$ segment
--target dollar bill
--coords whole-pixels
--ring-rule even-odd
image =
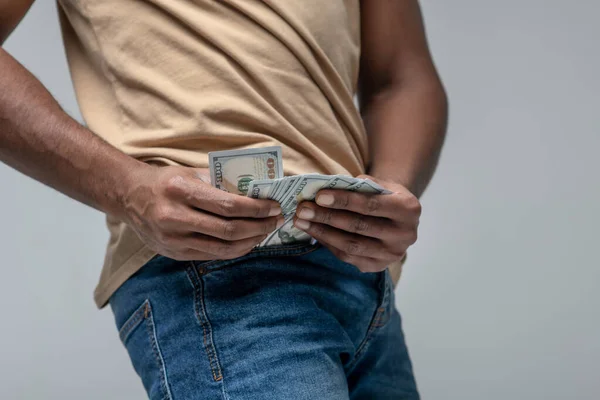
[[[270,191],[275,187],[273,180],[253,180],[249,185],[247,193],[247,196],[257,199],[268,199]]]
[[[380,194],[392,194],[393,192],[381,186],[375,182],[369,179],[365,179],[366,183],[374,189],[381,192],[378,193]]]
[[[212,185],[222,190],[236,194],[247,195],[250,182],[254,180],[275,179],[283,177],[282,151],[279,146],[250,149],[232,150],[212,152],[208,153]]]
[[[345,175],[333,175],[311,174],[289,176],[283,177],[282,153],[280,146],[263,148],[213,152],[209,153],[209,160],[212,185],[220,189],[233,193],[259,199],[271,199],[280,203],[285,221],[282,226],[274,231],[259,245],[259,247],[289,244],[308,241],[312,239],[308,234],[296,228],[293,224],[293,220],[298,204],[304,201],[314,201],[317,194],[321,189],[347,190],[355,192],[378,194],[386,194],[391,192],[369,179],[361,179]]]
[[[286,177],[281,180],[280,185],[276,193],[270,198],[277,201],[282,205],[286,201],[293,190],[295,184],[299,178],[299,176],[289,176],[291,177]]]
[[[297,205],[303,201],[312,201],[315,199],[317,192],[325,186],[331,177],[317,174],[301,175],[296,181],[294,186],[289,193],[286,193],[286,197],[284,201],[280,203],[282,207],[282,211],[285,217],[286,215],[295,213]]]
[[[271,233],[264,241],[260,243],[260,247],[281,245],[285,245],[303,242],[308,242],[313,238],[305,232],[300,230],[293,225],[293,215],[291,215],[280,228]]]
[[[331,177],[323,189],[345,189],[360,181],[359,179],[350,176],[342,175],[336,175]]]
[[[369,179],[361,179],[343,175],[335,175],[305,174],[307,175],[290,176],[278,179],[257,180],[250,183],[248,196],[256,198],[266,198],[275,200],[280,203],[285,220],[284,225],[270,234],[259,246],[267,246],[287,244],[311,240],[310,236],[293,226],[293,220],[298,204],[304,201],[314,201],[319,190],[324,189],[349,190],[355,192],[378,194],[386,194],[391,192]]]
[[[345,188],[345,190],[356,192],[364,193],[381,194],[388,194],[392,193],[392,192],[382,187],[376,183],[369,179],[362,179],[357,182]]]
[[[271,181],[274,187],[278,185],[283,188],[277,193],[273,193],[273,196],[268,196],[280,203],[285,220],[284,224],[278,229],[271,233],[259,246],[268,246],[289,244],[307,241],[311,240],[310,235],[296,228],[293,224],[293,218],[295,214],[297,205],[303,201],[314,201],[317,193],[323,187],[331,180],[331,176],[316,174],[307,174],[305,175],[288,177],[275,181]],[[265,185],[269,183],[266,181],[253,181],[248,195],[255,198],[261,198],[267,191]]]

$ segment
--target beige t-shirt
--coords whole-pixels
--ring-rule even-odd
[[[78,102],[85,122],[91,130],[125,153],[143,161],[208,168],[208,151],[282,145],[285,175],[314,172],[357,175],[363,173],[368,162],[367,139],[363,123],[353,101],[358,75],[360,48],[360,6],[358,0],[58,0],[65,48]],[[107,216],[110,239],[99,284],[95,292],[95,303],[102,308],[116,289],[155,255],[126,224]]]

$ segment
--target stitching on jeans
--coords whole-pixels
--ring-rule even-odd
[[[196,291],[197,295],[196,300],[196,316],[201,319],[203,331],[203,341],[209,360],[215,381],[218,381],[222,379],[222,375],[218,361],[215,358],[215,352],[211,342],[209,345],[209,340],[212,333],[210,324],[207,317],[203,299],[203,292],[202,281],[199,279],[197,283]],[[202,316],[200,316],[200,308],[202,311]]]
[[[374,314],[369,325],[367,332],[363,340],[359,345],[354,355],[353,359],[347,367],[348,368],[352,368],[357,363],[367,346],[375,336],[374,334],[377,329],[383,326],[387,323],[386,315],[386,308],[388,307],[389,299],[389,288],[387,275],[384,271],[380,280],[379,284],[383,286],[383,293],[380,302],[380,304]]]
[[[200,280],[193,267],[193,262],[190,263],[192,267],[186,269],[186,272],[194,290],[194,308],[197,320],[203,331],[203,342],[213,377],[214,381],[221,381],[223,378],[222,373],[212,338],[212,329],[207,317],[203,302],[203,298],[202,281]]]
[[[386,324],[388,320],[388,315],[387,317],[385,308],[381,307],[378,309],[378,313],[379,313],[377,321],[375,322],[373,326],[376,327],[382,327]]]
[[[142,321],[144,317],[144,311],[148,300],[146,300],[129,318],[122,327],[119,332],[119,335],[122,342],[125,343],[125,342],[133,331]]]
[[[146,306],[143,314],[146,322],[146,326],[148,331],[148,336],[151,342],[151,346],[158,366],[159,366],[159,372],[161,384],[161,388],[163,393],[163,400],[172,400],[171,394],[169,389],[168,384],[166,377],[166,367],[163,360],[158,347],[157,339],[155,334],[155,330],[151,307],[149,301],[146,301]]]

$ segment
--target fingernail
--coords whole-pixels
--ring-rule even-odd
[[[277,220],[277,222],[276,227],[279,228],[284,225],[285,221],[285,218],[282,216],[280,216]]]
[[[294,224],[296,227],[302,230],[306,230],[309,229],[310,225],[310,222],[301,219],[297,219]]]
[[[332,205],[334,203],[334,199],[333,195],[328,194],[324,194],[319,196],[318,196],[316,200],[317,204],[321,205],[328,206]]]
[[[281,214],[281,210],[280,206],[275,206],[271,208],[269,212],[269,216],[276,216]]]
[[[307,220],[312,220],[315,216],[315,211],[307,207],[300,210],[298,217]]]

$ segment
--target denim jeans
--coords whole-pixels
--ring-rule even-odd
[[[355,267],[339,260],[329,251],[317,243],[261,248],[235,260],[182,262],[158,255],[126,282],[110,299],[120,337],[130,356],[134,368],[141,379],[150,399],[194,400],[199,399],[263,400],[268,399],[298,400],[303,399],[341,400],[346,399],[415,399],[419,397],[402,331],[400,316],[395,307],[393,284],[388,271],[377,273],[362,273]]]

